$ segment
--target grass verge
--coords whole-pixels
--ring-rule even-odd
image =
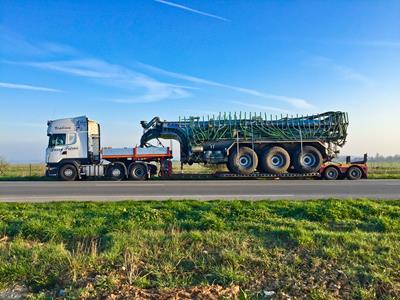
[[[34,204],[12,203],[0,203],[0,292],[0,296],[22,287],[24,297],[33,298],[60,297],[85,299],[109,297],[113,299],[131,297],[161,299],[171,297],[179,299],[196,295],[206,298],[273,299],[305,298],[310,299],[400,299],[400,201],[375,201],[362,200],[280,201],[219,201],[203,202],[193,201],[81,203],[74,202]]]

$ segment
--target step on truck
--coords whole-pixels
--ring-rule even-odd
[[[147,179],[152,175],[159,173],[162,175],[169,175],[172,169],[171,164],[172,152],[170,147],[147,147],[113,148],[109,147],[101,148],[100,126],[97,122],[90,120],[85,116],[69,118],[48,121],[47,134],[49,138],[49,142],[46,151],[46,176],[53,177],[57,177],[63,180],[70,181],[92,177],[107,177],[116,180],[128,179],[141,180]]]

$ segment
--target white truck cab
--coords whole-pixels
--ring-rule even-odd
[[[84,116],[79,117],[62,119],[47,122],[48,123],[47,135],[49,136],[49,142],[46,151],[46,163],[49,164],[60,163],[67,160],[76,160],[82,163],[92,163],[100,160],[100,128],[98,123],[90,120]]]

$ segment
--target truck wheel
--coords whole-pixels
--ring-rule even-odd
[[[123,166],[119,164],[113,164],[107,168],[107,177],[108,177],[116,181],[119,181],[123,179],[125,175],[125,171]]]
[[[258,164],[258,160],[256,152],[250,148],[246,147],[240,147],[238,153],[236,149],[230,154],[228,161],[229,167],[229,169],[234,171],[234,173],[245,175],[249,175],[255,171]]]
[[[130,169],[130,178],[136,180],[143,180],[147,179],[147,169],[145,165],[141,163],[134,163]]]
[[[312,146],[304,146],[302,152],[300,147],[296,153],[295,153],[293,161],[294,163],[295,170],[299,173],[312,173],[317,172],[319,171],[322,164],[323,159],[321,154],[319,150]]]
[[[339,172],[337,168],[332,166],[326,168],[325,169],[322,175],[323,175],[323,178],[327,180],[334,180],[338,179],[339,175]]]
[[[75,166],[71,164],[65,164],[60,168],[59,175],[60,178],[65,181],[72,181],[76,180],[77,176],[77,170]]]
[[[284,148],[277,146],[265,149],[261,155],[261,168],[263,172],[274,174],[284,173],[289,168],[290,164],[290,157],[288,152]]]
[[[353,166],[349,168],[346,175],[349,180],[357,180],[361,179],[363,174],[362,170],[359,167]]]

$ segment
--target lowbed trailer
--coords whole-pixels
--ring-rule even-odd
[[[124,148],[114,148],[108,147],[100,148],[100,125],[84,116],[80,117],[61,119],[48,122],[48,130],[49,142],[46,152],[46,175],[68,181],[93,177],[105,177],[117,180],[129,179],[136,180],[143,180],[148,179],[153,175],[158,175],[162,177],[168,177],[172,175],[172,161],[173,155],[170,147],[158,147],[152,146]],[[368,177],[367,157],[365,154],[363,162],[351,162],[349,157],[346,163],[340,163],[324,162],[316,172],[298,173],[294,167],[286,172],[276,174],[264,172],[254,172],[250,174],[240,174],[232,172],[226,173],[215,173],[214,176],[220,178],[302,178],[311,177],[331,180],[348,178],[354,180]],[[186,176],[180,176],[183,180]]]
[[[364,155],[364,160],[362,161],[351,162],[348,156],[346,163],[338,163],[332,162],[324,163],[321,167],[319,172],[309,173],[295,173],[289,172],[277,174],[263,173],[257,172],[247,175],[225,172],[218,172],[214,174],[215,177],[220,178],[318,178],[328,180],[346,179],[352,180],[367,179],[368,175],[367,154]]]

